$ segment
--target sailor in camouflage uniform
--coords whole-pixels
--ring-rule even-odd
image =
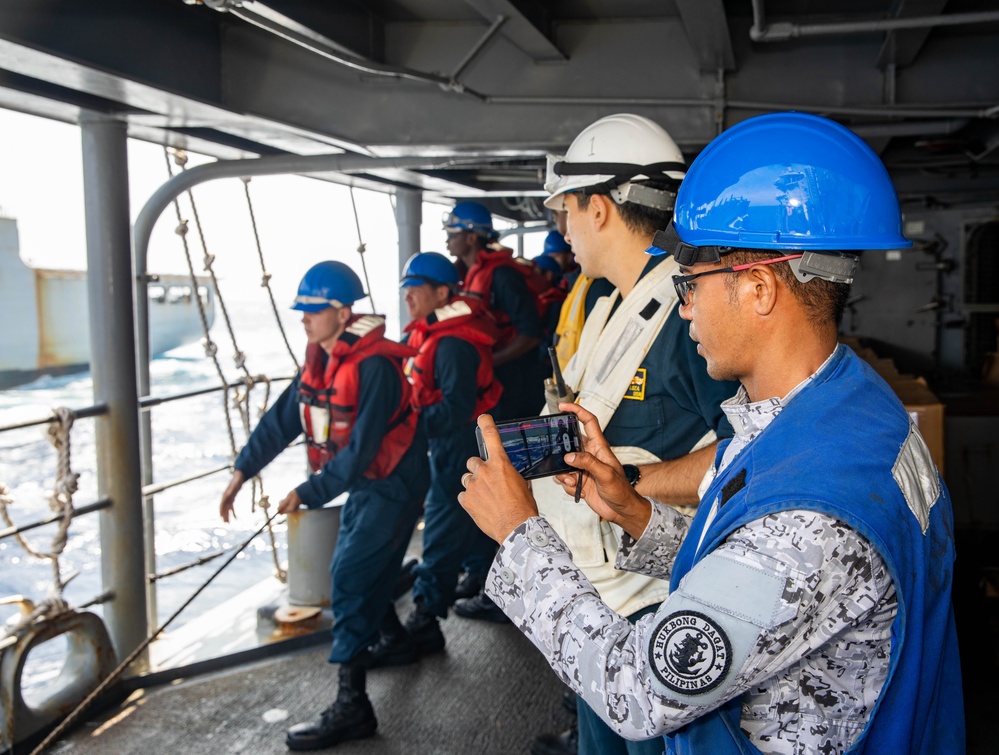
[[[617,732],[635,738],[664,734],[667,753],[963,753],[963,706],[951,594],[954,555],[951,501],[918,430],[888,386],[848,348],[837,343],[837,330],[857,262],[855,250],[905,248],[898,202],[884,166],[863,142],[840,125],[815,116],[787,112],[749,119],[716,138],[691,166],[680,189],[673,223],[655,244],[676,256],[682,273],[672,279],[711,377],[741,380],[740,392],[722,405],[737,434],[720,444],[694,519],[633,491],[590,414],[575,407],[589,438],[584,452],[567,459],[587,472],[584,495],[591,508],[626,531],[615,562],[622,568],[671,579],[671,594],[657,611],[633,626],[603,605],[556,533],[537,513],[529,488],[506,461],[493,424],[480,419],[490,461],[469,459],[462,502],[483,530],[502,543],[487,580],[487,593],[547,657],[552,666]]]

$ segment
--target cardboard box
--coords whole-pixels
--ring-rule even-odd
[[[869,363],[889,385],[901,401],[926,442],[934,462],[943,476],[944,472],[944,406],[929,389],[924,378],[899,373],[893,360],[879,357],[872,349],[861,346],[859,340],[845,338],[841,340],[851,347],[862,358]]]

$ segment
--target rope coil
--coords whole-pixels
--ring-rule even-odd
[[[60,517],[48,551],[36,547],[21,533],[15,533],[15,540],[29,556],[41,560],[49,560],[52,568],[52,581],[48,597],[35,604],[30,601],[22,601],[22,605],[30,605],[31,609],[22,615],[16,623],[4,630],[3,638],[19,634],[36,621],[56,616],[71,610],[63,595],[65,586],[71,581],[75,573],[63,580],[59,559],[67,544],[69,530],[75,512],[72,499],[78,488],[79,473],[72,471],[71,454],[71,430],[76,418],[75,411],[65,407],[58,407],[52,410],[55,418],[47,427],[45,435],[57,452],[57,468],[54,486],[48,497],[48,504],[51,511]],[[17,529],[9,510],[14,503],[7,486],[0,482],[0,516],[9,527]]]

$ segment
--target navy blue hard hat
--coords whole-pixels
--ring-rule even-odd
[[[884,164],[867,144],[847,128],[826,118],[802,113],[792,112],[755,116],[727,130],[710,142],[690,167],[678,193],[673,222],[667,232],[658,234],[654,245],[674,254],[681,264],[718,260],[717,248],[767,249],[825,253],[871,249],[898,249],[912,246],[902,235],[902,219],[897,195]]]
[[[562,234],[555,230],[548,232],[544,242],[543,253],[546,255],[572,251],[571,246],[567,243]]]
[[[434,252],[418,252],[407,261],[399,287],[411,287],[427,284],[456,286],[460,279],[456,266],[444,255]]]
[[[298,294],[291,309],[307,312],[318,312],[330,307],[338,307],[349,306],[366,296],[359,278],[346,264],[334,261],[325,261],[316,264],[306,272],[299,285]]]
[[[472,231],[484,238],[491,239],[494,233],[492,215],[484,205],[473,201],[461,201],[450,211],[445,213],[443,219],[443,228],[450,234],[458,233],[466,231]]]
[[[558,262],[553,257],[543,254],[531,259],[540,270],[550,272],[554,274],[556,283],[562,276],[562,269]]]

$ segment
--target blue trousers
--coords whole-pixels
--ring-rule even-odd
[[[467,469],[466,460],[477,453],[473,425],[468,425],[448,435],[430,438],[430,456],[431,484],[425,507],[421,562],[415,569],[416,578],[413,589],[414,599],[418,599],[435,615],[445,618],[454,600],[454,592],[463,558],[468,555],[476,537],[484,537],[474,522],[457,501],[457,497],[462,491],[461,478]],[[486,572],[492,559],[491,555],[485,567]]]
[[[332,579],[331,607],[334,618],[331,649],[328,660],[332,663],[344,663],[353,659],[376,640],[381,622],[390,603],[397,575],[422,507],[425,488],[406,492],[406,497],[401,498],[385,496],[385,488],[398,490],[401,485],[388,486],[386,481],[363,480],[354,487],[342,509],[339,534],[330,567]]]
[[[625,739],[612,730],[581,698],[577,696],[577,710],[579,733],[578,755],[662,755],[664,751],[664,741],[661,736],[650,740],[640,741],[632,741]],[[659,605],[651,605],[626,618],[633,624],[644,615],[655,612]]]

